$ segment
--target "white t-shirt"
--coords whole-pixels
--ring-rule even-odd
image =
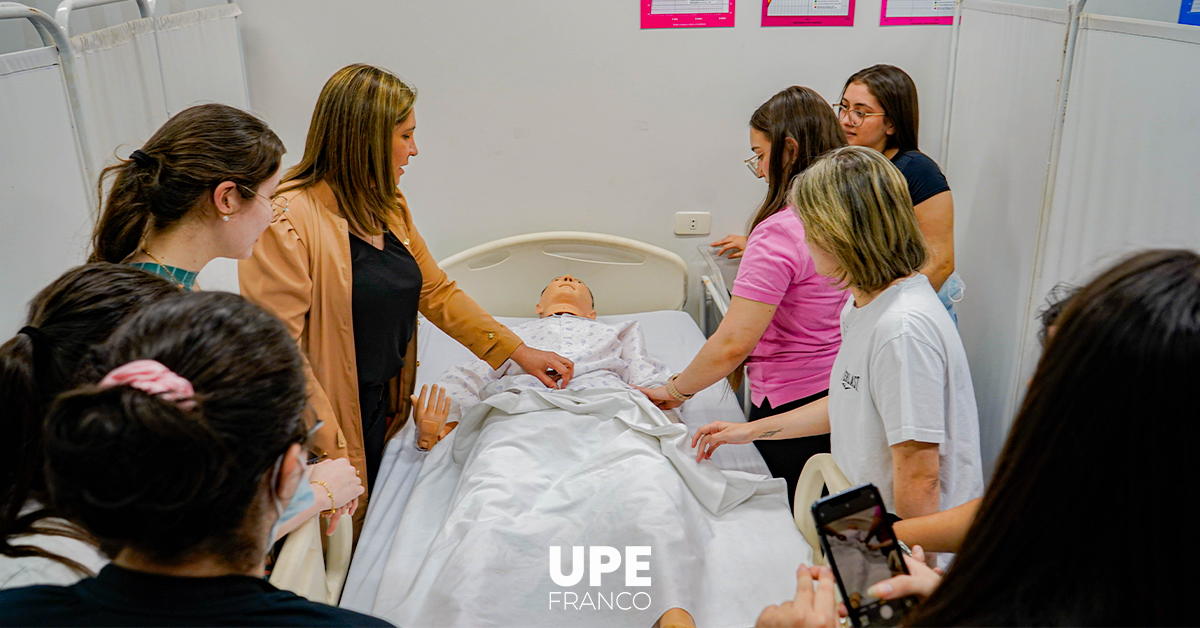
[[[895,512],[891,446],[908,441],[939,444],[941,510],[952,508],[982,495],[983,486],[977,410],[967,358],[957,329],[926,277],[919,274],[887,289],[862,308],[856,308],[851,298],[841,315],[842,344],[831,373],[829,408],[832,457],[853,485],[871,482],[877,486],[889,511]]]
[[[62,563],[51,559],[39,557],[18,557],[0,556],[0,590],[35,585],[70,585],[82,579],[83,575]],[[98,573],[109,561],[96,547],[86,542],[63,536],[43,534],[33,534],[10,539],[11,545],[30,545],[39,547],[59,556],[70,558],[88,568],[94,573]],[[42,507],[36,502],[31,500],[22,509],[21,516]],[[44,522],[61,526],[71,525],[60,519],[49,519]]]

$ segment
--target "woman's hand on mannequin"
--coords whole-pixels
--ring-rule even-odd
[[[711,247],[721,247],[716,254],[718,257],[730,250],[729,258],[732,259],[742,257],[747,244],[748,237],[730,234],[720,240],[710,243]]]
[[[510,358],[527,373],[536,377],[549,388],[555,389],[566,388],[573,374],[573,362],[555,353],[533,349],[522,343],[513,353]]]
[[[667,391],[667,387],[664,385],[652,388],[645,388],[638,386],[633,386],[638,390],[647,396],[655,406],[664,411],[681,406],[685,402],[675,398]]]
[[[697,449],[697,461],[710,459],[714,451],[722,444],[743,444],[752,442],[754,438],[754,431],[751,423],[732,423],[721,421],[715,421],[698,429],[693,437],[692,446]]]
[[[931,569],[926,563],[926,557],[923,550],[920,546],[913,546],[912,551],[912,556],[904,556],[910,575],[896,576],[880,582],[867,589],[867,595],[889,600],[911,595],[915,595],[922,599],[928,598],[942,581],[942,569]]]

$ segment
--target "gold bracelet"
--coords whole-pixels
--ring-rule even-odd
[[[330,514],[334,513],[336,509],[334,497],[332,492],[326,484],[325,482],[315,480],[311,480],[309,484],[318,484],[322,486],[327,491],[329,498],[331,502],[331,509],[321,511],[321,514]]]
[[[691,394],[684,394],[679,391],[675,385],[675,381],[679,376],[681,374],[673,374],[668,380],[666,385],[667,391],[673,398],[679,401],[686,401],[692,398],[695,393]]]

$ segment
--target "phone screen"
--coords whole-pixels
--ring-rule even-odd
[[[825,549],[838,580],[851,619],[856,626],[871,626],[894,625],[916,602],[911,598],[883,601],[866,593],[867,589],[878,582],[907,572],[902,553],[875,487],[867,486],[818,501],[818,527]]]

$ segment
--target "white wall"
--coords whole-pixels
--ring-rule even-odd
[[[240,4],[252,108],[271,123],[289,147],[288,164],[298,159],[315,99],[328,76],[347,63],[366,62],[388,67],[418,86],[418,154],[401,181],[419,227],[438,258],[499,237],[544,230],[590,230],[636,238],[675,251],[689,261],[695,279],[701,267],[696,246],[731,232],[738,232],[766,189],[740,162],[750,155],[747,120],[755,108],[777,91],[792,84],[808,85],[833,100],[849,74],[875,63],[891,63],[909,70],[922,92],[922,146],[936,157],[940,136],[950,27],[878,27],[879,0],[860,0],[854,28],[760,28],[760,3],[740,1],[735,29],[639,30],[636,2],[565,2],[561,0],[369,3],[370,11],[312,0],[248,0]],[[683,210],[713,213],[713,237],[675,237],[672,214]],[[688,309],[695,313],[700,291],[693,280]]]

